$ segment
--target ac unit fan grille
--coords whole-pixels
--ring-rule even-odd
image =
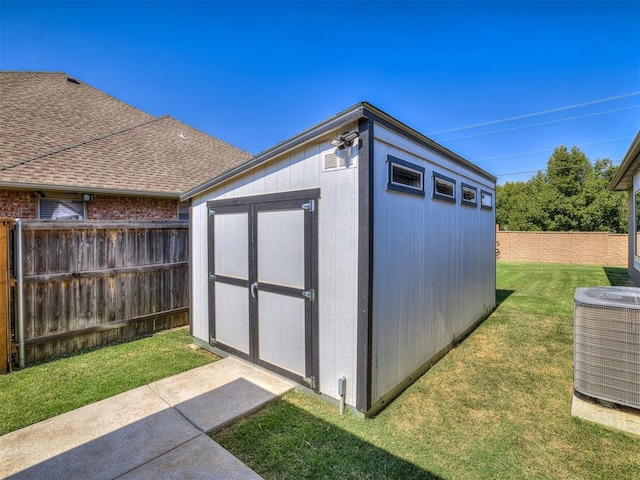
[[[596,300],[593,305],[584,301],[586,289],[577,289],[582,291],[580,301],[576,300],[574,315],[574,386],[578,392],[591,397],[638,409],[640,409],[640,309],[629,307],[618,307],[613,301],[610,307]]]

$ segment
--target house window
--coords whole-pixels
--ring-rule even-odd
[[[473,206],[477,206],[477,188],[463,183],[461,185],[461,204],[466,205]]]
[[[179,202],[178,205],[178,219],[181,220],[189,220],[189,212],[190,202],[188,201],[186,202]]]
[[[635,195],[635,235],[636,239],[635,244],[635,255],[640,257],[640,190]]]
[[[489,192],[482,190],[481,193],[481,208],[486,209],[490,209],[490,211],[493,207],[493,201],[492,194]]]
[[[38,207],[38,219],[57,220],[82,220],[86,219],[86,212],[85,203],[79,195],[66,195],[62,198],[40,197]]]
[[[388,155],[387,161],[389,166],[388,173],[388,178],[387,189],[400,192],[423,196],[425,195],[424,188],[424,177],[425,169],[418,165],[410,163],[392,156]]]
[[[433,176],[434,190],[433,194],[433,198],[438,199],[455,202],[455,188],[456,182],[455,180],[440,174],[434,172]]]

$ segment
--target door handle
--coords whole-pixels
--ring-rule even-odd
[[[253,282],[255,283],[251,284],[250,289],[252,297],[255,298],[257,297],[258,284],[257,282]]]

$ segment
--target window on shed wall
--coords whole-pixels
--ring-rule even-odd
[[[472,206],[477,206],[477,188],[463,183],[461,185],[461,204]]]
[[[189,212],[190,202],[188,201],[186,202],[179,202],[178,205],[178,219],[181,220],[189,220]]]
[[[42,197],[39,199],[38,210],[38,219],[65,220],[82,220],[86,219],[86,211],[85,204],[80,195],[64,195],[64,198]]]
[[[425,196],[424,187],[424,177],[425,169],[421,166],[399,159],[388,154],[387,161],[389,166],[388,171],[388,178],[387,189],[421,196]]]
[[[483,190],[481,192],[481,208],[486,209],[492,209],[493,207],[493,197],[491,193]]]
[[[640,257],[640,190],[635,195],[635,255]]]
[[[456,182],[455,180],[440,174],[434,172],[433,177],[434,187],[433,198],[445,200],[455,202],[455,188]]]

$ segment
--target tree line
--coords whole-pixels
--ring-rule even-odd
[[[569,150],[564,145],[556,148],[548,160],[545,171],[538,171],[532,178],[525,182],[509,182],[497,186],[496,195],[496,220],[502,230],[523,231],[570,231],[626,233],[628,226],[626,193],[609,191],[608,187],[618,168],[608,159],[598,160],[591,162],[581,150],[574,146]]]

